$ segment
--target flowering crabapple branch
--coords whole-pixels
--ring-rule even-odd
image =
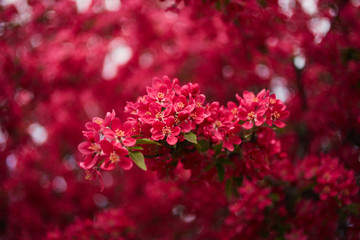
[[[275,126],[281,128],[285,127],[283,120],[289,116],[289,112],[283,102],[276,98],[275,94],[270,95],[269,91],[264,89],[256,95],[252,92],[244,91],[242,96],[236,95],[238,103],[228,102],[226,106],[220,106],[219,102],[205,103],[206,96],[200,92],[199,85],[191,83],[181,86],[176,78],[172,80],[165,76],[161,78],[154,78],[151,87],[147,87],[147,94],[138,98],[136,102],[127,102],[125,112],[128,116],[126,121],[122,122],[117,118],[114,110],[106,114],[105,118],[94,117],[92,121],[85,124],[86,130],[82,132],[87,141],[79,144],[78,148],[84,157],[79,162],[79,166],[87,171],[86,179],[95,179],[98,175],[103,189],[100,172],[101,170],[108,171],[113,170],[116,164],[125,170],[131,169],[134,163],[143,170],[148,170],[145,162],[152,161],[169,160],[168,162],[178,158],[184,158],[195,151],[203,154],[207,158],[215,161],[210,167],[216,165],[220,181],[224,179],[224,167],[217,161],[219,157],[223,158],[228,153],[241,153],[240,144],[244,141],[251,141],[250,137],[261,127],[270,127]]]

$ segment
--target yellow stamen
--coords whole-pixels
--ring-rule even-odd
[[[255,112],[253,111],[249,113],[248,112],[247,119],[250,121],[254,120],[255,116]]]
[[[100,125],[103,123],[103,120],[99,119],[96,119],[95,122],[96,123]]]
[[[123,137],[124,135],[124,131],[117,129],[116,128],[115,133],[118,137]]]
[[[170,135],[171,133],[171,129],[169,127],[165,126],[166,127],[163,127],[162,131],[164,135]]]
[[[163,99],[165,95],[163,94],[165,93],[159,92],[157,94],[158,99]]]
[[[329,180],[331,176],[328,172],[326,172],[323,177],[324,177],[325,180]]]
[[[274,111],[272,114],[273,118],[275,119],[279,119],[280,115],[277,111]]]
[[[181,109],[184,108],[184,104],[182,102],[178,102],[177,104],[177,108]]]
[[[85,179],[87,180],[91,180],[92,178],[92,172],[87,170],[86,172]]]
[[[221,121],[217,120],[218,121],[215,121],[216,128],[217,126],[218,128],[222,126],[222,125]]]
[[[111,162],[111,163],[115,163],[120,161],[120,157],[114,152],[112,153],[111,153],[109,158]]]
[[[158,113],[154,116],[158,119],[162,119],[162,116],[161,112]]]
[[[97,152],[98,151],[102,148],[98,145],[99,144],[93,143],[87,148],[89,149]]]
[[[323,190],[324,193],[329,193],[330,191],[330,187],[329,186],[325,186]]]

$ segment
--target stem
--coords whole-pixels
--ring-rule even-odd
[[[296,75],[296,83],[299,93],[302,105],[302,109],[305,110],[307,109],[308,105],[307,101],[304,87],[302,81],[302,70],[298,69],[294,66]]]

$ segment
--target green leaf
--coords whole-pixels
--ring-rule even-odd
[[[192,143],[197,144],[198,142],[197,143],[197,138],[195,134],[192,132],[187,132],[189,133],[184,133],[184,136],[186,140]]]
[[[221,9],[221,4],[220,0],[218,0],[215,4],[217,10],[220,11]]]
[[[240,177],[234,177],[234,181],[238,187],[242,186],[243,178],[242,174]]]
[[[230,200],[233,194],[233,178],[228,178],[230,179],[227,179],[225,186],[225,192],[228,199],[229,200]]]
[[[222,142],[219,144],[215,145],[212,147],[215,152],[221,152],[222,148]]]
[[[220,163],[218,163],[215,165],[218,173],[218,178],[221,183],[224,179],[225,173],[225,171],[224,166]]]
[[[344,209],[348,211],[352,214],[356,215],[357,217],[359,214],[359,204],[353,203],[352,204],[345,206]]]
[[[161,146],[161,144],[155,141],[149,139],[143,138],[145,139],[138,139],[136,140],[136,144],[155,144]]]
[[[267,4],[266,0],[258,0],[259,5],[263,8],[264,8],[268,5]]]
[[[201,151],[202,149],[200,144],[199,144],[194,144],[195,148],[199,151],[197,152],[203,152]]]
[[[172,158],[176,159],[180,158],[184,156],[184,153],[181,147],[177,148],[171,153]]]
[[[138,167],[145,171],[147,171],[147,169],[144,158],[143,154],[140,152],[128,152],[129,156],[134,162]]]
[[[350,60],[359,61],[360,61],[360,50],[355,48],[346,48],[341,50],[341,60],[343,64],[347,64]]]
[[[132,135],[131,137],[135,139],[136,138],[143,136],[139,134],[137,135]]]
[[[215,165],[216,164],[212,163],[208,165],[202,170],[205,172],[209,171],[209,170],[215,166]]]
[[[279,195],[275,193],[272,193],[271,192],[270,197],[273,201],[278,201],[280,199]]]
[[[220,158],[216,161],[219,163],[226,164],[230,164],[233,162],[228,158]]]
[[[138,146],[134,146],[132,147],[128,147],[128,150],[132,150],[130,151],[137,150],[144,150],[142,147]]]
[[[208,150],[210,147],[209,141],[202,139],[198,141],[198,144],[195,144],[195,146],[199,152],[204,152],[208,151]]]

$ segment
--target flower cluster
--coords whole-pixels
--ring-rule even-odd
[[[339,163],[339,160],[335,158],[331,158],[330,156],[316,157],[310,156],[303,161],[299,169],[298,174],[299,178],[303,178],[307,180],[307,184],[312,181],[315,181],[316,184],[313,191],[320,195],[319,196],[321,200],[333,199],[337,198],[342,204],[347,205],[353,202],[354,197],[357,193],[359,189],[357,185],[356,186],[355,174],[353,171],[345,169],[343,165]]]
[[[67,228],[63,232],[58,229],[47,234],[46,239],[50,240],[69,239],[124,239],[135,239],[134,233],[136,226],[132,219],[127,216],[123,209],[110,209],[97,215],[94,221],[88,219],[75,221],[74,225]]]
[[[232,203],[229,207],[231,214],[226,220],[227,226],[236,228],[230,234],[229,238],[233,238],[237,235],[238,236],[243,236],[247,238],[253,236],[255,232],[259,231],[260,228],[264,219],[263,211],[273,203],[269,195],[271,191],[271,189],[260,187],[253,183],[248,181],[244,181],[243,186],[238,189],[240,195],[240,199]]]
[[[280,121],[289,115],[285,105],[273,94],[269,97],[269,91],[263,90],[256,96],[251,92],[244,91],[243,98],[237,95],[239,105],[232,102],[227,102],[227,107],[221,106],[216,102],[205,104],[205,95],[201,93],[198,84],[189,83],[183,86],[180,86],[177,79],[171,81],[166,75],[162,78],[153,78],[152,87],[147,87],[147,95],[138,98],[136,103],[129,102],[126,107],[126,112],[139,122],[142,135],[156,141],[166,140],[169,145],[174,145],[178,142],[185,141],[181,134],[193,132],[198,136],[203,136],[213,144],[223,143],[223,147],[230,151],[234,151],[234,145],[238,145],[242,142],[239,134],[242,128],[247,130],[253,128],[253,126],[260,126],[266,122],[270,127],[274,124],[282,129],[286,125]]]
[[[245,132],[250,133],[256,132],[259,127],[267,125],[270,127],[274,125],[281,128],[286,125],[281,121],[290,115],[283,102],[275,97],[275,94],[269,95],[269,91],[263,90],[256,95],[251,92],[245,91],[242,98],[237,94],[238,104],[229,101],[226,108],[217,102],[205,103],[206,96],[200,92],[199,85],[191,83],[181,86],[178,80],[165,76],[161,78],[155,77],[152,82],[152,86],[147,88],[147,94],[138,98],[136,102],[128,102],[125,108],[125,112],[130,115],[123,124],[119,118],[115,117],[115,111],[107,113],[104,119],[96,117],[85,125],[87,131],[83,131],[86,141],[79,144],[78,149],[84,155],[83,159],[78,165],[89,172],[87,177],[91,179],[95,177],[94,172],[100,175],[99,170],[112,170],[117,163],[122,169],[129,170],[133,165],[131,158],[140,167],[146,170],[146,166],[143,155],[151,157],[160,157],[159,151],[164,151],[163,159],[167,159],[174,150],[185,141],[199,146],[197,140],[201,139],[212,145],[222,144],[223,151],[233,152],[236,146],[240,145]],[[260,150],[254,150],[247,153],[245,158],[265,158]]]
[[[264,89],[256,95],[252,92],[244,91],[243,98],[237,95],[237,98],[241,104],[241,107],[239,111],[239,120],[245,121],[243,125],[243,129],[252,129],[253,125],[260,126],[265,122],[270,126],[275,125],[280,128],[285,127],[285,124],[281,121],[289,116],[289,111],[285,110],[286,108],[282,101],[276,98],[275,93],[269,96],[269,92]]]
[[[262,232],[261,236],[271,240],[281,235],[286,239],[307,239],[311,238],[322,239],[330,239],[336,234],[336,230],[344,227],[338,220],[338,214],[347,214],[352,211],[358,212],[356,196],[358,189],[353,171],[345,169],[343,165],[339,163],[338,159],[325,155],[320,157],[306,157],[295,169],[295,165],[286,158],[276,161],[272,166],[271,172],[260,182],[245,180],[237,190],[238,196],[231,201],[228,208],[230,213],[225,222],[228,226],[227,239],[241,237],[250,238]],[[353,227],[354,219],[347,219],[349,226]],[[276,226],[282,226],[287,230],[284,235],[284,229],[280,229]],[[265,227],[267,231],[262,231]],[[326,218],[326,224],[323,223]]]

